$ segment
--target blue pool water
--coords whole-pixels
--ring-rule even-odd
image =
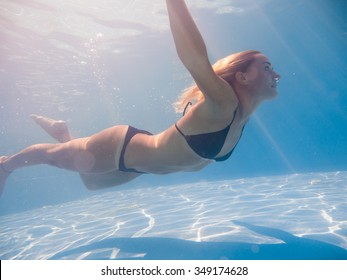
[[[267,0],[223,1],[193,0],[188,3],[207,44],[211,61],[241,50],[256,49],[265,53],[281,76],[278,98],[261,106],[246,127],[243,137],[233,155],[227,162],[216,163],[199,172],[159,176],[145,175],[126,186],[93,193],[85,189],[76,174],[45,166],[38,166],[16,171],[9,179],[4,193],[0,200],[0,259],[95,258],[264,258],[301,258],[292,252],[304,245],[307,258],[346,258],[347,231],[347,79],[345,72],[347,65],[347,26],[345,1],[312,0],[302,1]],[[11,154],[31,144],[52,141],[28,116],[33,113],[66,120],[75,137],[84,136],[116,124],[128,124],[156,133],[168,127],[178,119],[171,106],[180,91],[191,83],[191,79],[177,58],[169,29],[164,1],[86,0],[1,0],[0,5],[0,155]],[[180,249],[188,246],[195,249],[188,252]],[[158,246],[177,249],[158,250]]]

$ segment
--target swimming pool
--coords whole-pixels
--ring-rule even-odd
[[[41,258],[62,257],[60,248],[45,255],[39,249],[42,236],[54,239],[58,226],[54,217],[67,205],[77,208],[95,200],[95,224],[88,225],[84,242],[68,248],[71,254],[64,254],[73,258],[81,256],[79,247],[114,238],[143,237],[135,234],[147,229],[145,237],[160,237],[192,241],[208,241],[249,242],[253,244],[267,244],[275,241],[249,233],[257,226],[285,231],[296,237],[305,236],[346,249],[346,212],[347,128],[346,66],[347,24],[343,12],[346,8],[344,1],[212,1],[197,0],[188,2],[206,41],[212,62],[230,53],[248,49],[256,49],[265,53],[282,77],[279,87],[279,97],[274,101],[262,105],[248,123],[241,141],[229,161],[212,165],[201,172],[163,176],[144,176],[125,187],[94,193],[85,190],[75,174],[45,166],[39,166],[19,171],[10,177],[0,204],[1,231],[20,229],[18,222],[35,215],[37,229],[24,225],[17,239],[1,239],[2,258]],[[11,154],[30,144],[53,141],[37,127],[28,116],[34,113],[68,121],[74,136],[85,136],[115,124],[129,124],[156,133],[166,128],[178,119],[171,106],[180,91],[192,82],[177,57],[169,29],[164,1],[98,1],[37,1],[4,0],[0,4],[1,52],[0,81],[1,85],[0,126],[1,136],[0,155]],[[170,207],[158,201],[158,208],[153,210],[147,205],[137,208],[136,216],[130,217],[128,221],[143,220],[144,226],[112,235],[113,227],[93,243],[92,232],[106,230],[98,220],[116,214],[97,207],[101,201],[108,201],[108,197],[128,196],[135,205],[142,205],[144,199],[150,201],[148,192],[161,196],[166,190],[173,199]],[[219,226],[206,235],[183,234],[197,222],[194,211],[200,214],[207,212],[207,227]],[[182,225],[177,220],[177,207],[186,201],[181,195],[197,204],[184,208],[187,218]],[[255,198],[244,193],[251,192],[255,195],[259,192],[261,215],[246,219],[254,209]],[[231,218],[226,214],[234,211],[237,204],[232,198],[241,196],[243,211]],[[289,186],[293,191],[282,196],[288,203],[277,205],[281,186]],[[230,205],[220,209],[214,204],[224,196],[230,198]],[[71,230],[76,221],[72,218],[65,220],[63,230]],[[275,215],[276,205],[281,213],[295,212],[297,216]],[[108,247],[109,252],[100,256],[130,256],[115,253]],[[33,246],[32,251],[21,255],[14,252]],[[47,208],[53,211],[43,219],[52,223],[40,223]],[[208,202],[202,212],[195,209],[208,198]],[[150,229],[150,217],[155,217],[157,224]],[[320,199],[328,193],[329,200],[322,204]],[[237,233],[249,230],[244,240]],[[302,225],[300,219],[317,221]],[[271,220],[265,219],[267,211],[273,216]],[[158,228],[158,218],[166,219]],[[240,185],[238,180],[245,180],[246,186]],[[215,234],[217,239],[204,238]],[[198,190],[205,190],[197,197]],[[126,207],[122,206],[119,211],[125,211]],[[315,239],[315,234],[324,236]]]

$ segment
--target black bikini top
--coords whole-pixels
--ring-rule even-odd
[[[183,136],[190,147],[193,151],[201,157],[208,159],[212,159],[216,161],[225,161],[230,157],[239,141],[242,135],[243,128],[240,137],[237,142],[235,146],[230,152],[225,155],[221,157],[215,157],[219,154],[223,147],[229,131],[232,124],[236,116],[237,108],[234,113],[233,117],[229,125],[223,129],[215,132],[206,133],[194,135],[185,135],[178,127],[176,122],[175,126],[178,132]]]

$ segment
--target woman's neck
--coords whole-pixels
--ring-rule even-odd
[[[247,89],[243,88],[236,88],[235,91],[239,101],[242,120],[248,120],[248,119],[254,111],[255,111],[262,101],[261,99],[255,98],[254,97]]]

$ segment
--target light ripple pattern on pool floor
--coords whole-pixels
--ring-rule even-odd
[[[233,242],[253,244],[253,248],[266,244],[282,244],[286,242],[271,235],[265,235],[240,222],[281,230],[297,237],[313,239],[347,249],[347,172],[297,174],[282,176],[253,178],[236,180],[205,182],[190,184],[141,188],[103,192],[86,199],[0,217],[0,259],[47,259],[61,255],[67,252],[116,238],[167,238],[199,243],[210,242]],[[115,246],[111,248],[95,248],[91,251],[81,252],[69,255],[68,258],[80,259],[97,258],[119,258],[146,257],[146,252],[130,253]]]

